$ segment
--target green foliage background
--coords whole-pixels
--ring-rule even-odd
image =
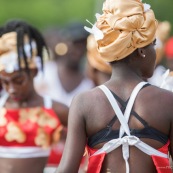
[[[80,21],[85,22],[86,19],[89,19],[93,23],[95,19],[94,15],[96,11],[101,11],[101,5],[103,1],[104,0],[0,0],[0,25],[3,25],[7,20],[15,18],[20,18],[26,20],[41,29],[43,29],[52,25],[56,25],[60,26],[65,24],[70,21],[76,20]],[[171,22],[171,23],[173,27],[173,16],[172,9],[173,1],[171,0],[144,0],[142,1],[151,4],[152,8],[155,12],[156,16],[157,19],[163,21],[163,20],[167,20]]]
[[[95,4],[94,0],[78,1],[80,0],[0,0],[0,25],[4,24],[7,20],[15,18],[18,18],[26,20],[29,22],[42,29],[47,27],[51,25],[62,25],[70,21],[75,20],[81,21],[83,22],[88,18],[92,18],[95,5]]]

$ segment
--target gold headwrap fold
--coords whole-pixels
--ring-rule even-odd
[[[98,50],[103,59],[108,62],[117,61],[122,59],[132,53],[135,49],[143,47],[151,43],[155,38],[155,34],[157,27],[157,22],[155,16],[153,12],[148,4],[144,5],[140,0],[106,0],[103,6],[103,13],[97,20],[96,24],[97,28],[101,30],[104,35],[103,39],[98,40]]]
[[[18,65],[18,61],[17,42],[17,33],[15,32],[11,32],[5,34],[0,37],[0,71],[5,70],[5,71],[10,73],[14,71],[19,69]],[[37,53],[37,49],[36,44],[33,40],[30,47],[29,40],[29,39],[26,35],[24,38],[24,50],[27,57],[28,65],[29,68],[36,68],[37,66],[38,61],[36,61]],[[21,68],[25,68],[25,65],[24,60],[25,59],[21,58]],[[30,49],[32,45],[32,55],[31,57]]]
[[[16,32],[9,32],[11,33],[4,34],[0,39],[0,55],[2,55],[2,54],[11,50],[17,51],[16,50],[16,41],[17,37]]]
[[[87,39],[87,57],[90,65],[94,68],[102,72],[106,73],[111,74],[111,70],[112,72],[110,64],[106,62],[101,58],[99,53],[97,49],[97,42],[95,40],[93,35],[89,35]]]

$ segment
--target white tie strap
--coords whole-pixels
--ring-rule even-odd
[[[135,99],[137,95],[143,86],[147,84],[147,82],[140,82],[133,90],[128,103],[126,107],[124,115],[119,107],[117,102],[110,91],[107,87],[103,85],[99,86],[99,87],[104,93],[108,99],[115,113],[121,124],[119,135],[119,137],[120,138],[111,140],[104,144],[102,148],[95,152],[91,157],[102,153],[109,153],[117,148],[122,145],[122,151],[123,157],[125,161],[126,165],[126,173],[128,173],[130,172],[128,160],[129,156],[129,146],[134,146],[138,148],[140,150],[149,155],[153,155],[158,156],[165,158],[168,158],[168,155],[159,151],[154,148],[143,142],[137,137],[130,134],[130,130],[128,124],[128,122],[131,112]],[[127,136],[122,137],[125,131],[125,134],[126,132]]]

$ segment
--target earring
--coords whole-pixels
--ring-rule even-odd
[[[143,57],[144,59],[146,55],[144,53]]]

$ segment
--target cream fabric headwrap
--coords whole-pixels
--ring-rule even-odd
[[[95,25],[98,29],[102,31],[103,35],[103,38],[97,40],[98,44],[98,50],[103,59],[107,62],[117,61],[122,59],[132,53],[135,49],[144,47],[151,43],[155,38],[155,34],[157,27],[157,22],[155,16],[153,12],[148,4],[144,4],[139,0],[106,0],[103,6],[103,14],[98,17]]]
[[[17,43],[17,33],[15,32],[11,32],[5,34],[0,37],[0,71],[4,70],[9,73],[11,73],[15,71],[15,70],[19,70],[18,63]],[[39,66],[39,59],[37,56],[37,49],[35,41],[32,41],[30,46],[28,37],[26,35],[24,38],[24,50],[26,54],[28,62],[28,67],[31,68],[35,68]],[[24,58],[23,60],[21,57],[21,68],[25,68]],[[31,47],[32,45],[32,57],[30,51]]]
[[[87,39],[87,57],[89,62],[92,67],[102,72],[106,73],[111,74],[112,69],[111,68],[110,64],[106,62],[101,58],[99,53],[97,49],[97,44],[96,40],[95,40],[93,35],[89,35]]]

